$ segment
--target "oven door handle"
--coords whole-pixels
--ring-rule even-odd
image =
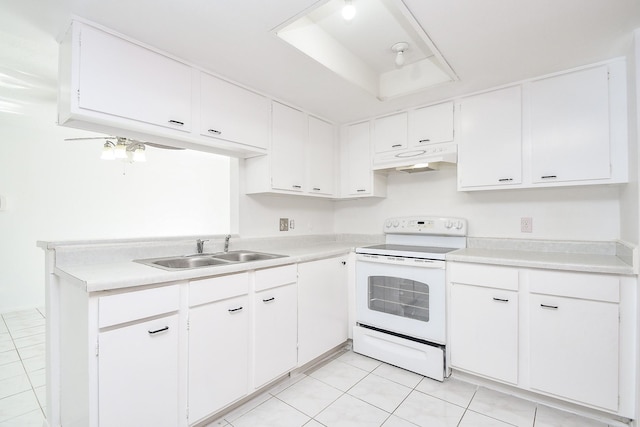
[[[420,268],[443,269],[445,268],[445,261],[441,260],[435,260],[412,258],[367,254],[356,254],[356,261],[361,262],[375,264],[387,264]]]

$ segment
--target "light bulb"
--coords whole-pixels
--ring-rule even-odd
[[[403,51],[398,51],[396,56],[395,61],[396,65],[400,67],[404,64],[405,60],[404,56]]]
[[[345,20],[349,21],[353,19],[356,13],[356,9],[353,5],[351,0],[345,0],[345,4],[342,10],[342,15]]]
[[[114,147],[114,143],[108,141],[104,144],[101,155],[101,159],[106,160],[114,160],[115,158]]]
[[[127,145],[119,142],[115,147],[114,153],[114,157],[117,159],[126,159],[127,157]]]
[[[133,152],[132,159],[132,161],[137,162],[146,162],[146,155],[144,145],[138,145]]]

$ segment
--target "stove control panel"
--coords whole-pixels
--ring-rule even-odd
[[[462,218],[447,217],[411,216],[413,217],[396,217],[387,219],[384,223],[383,228],[384,232],[390,234],[419,234],[440,235],[463,236],[467,235],[467,220]]]

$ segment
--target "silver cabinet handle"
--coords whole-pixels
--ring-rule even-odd
[[[216,129],[208,129],[207,132],[217,135],[220,135],[222,132]]]
[[[184,125],[184,122],[173,120],[169,120],[168,123],[175,125],[182,126]]]
[[[497,180],[500,182],[508,182],[513,181],[513,178],[501,178]]]
[[[501,298],[493,297],[493,300],[499,302],[509,302],[509,299],[505,299]]]
[[[395,144],[391,146],[393,147],[392,148],[402,147],[402,144]]]
[[[263,302],[266,303],[270,302],[275,301],[275,297],[270,297],[272,298],[263,299]]]
[[[430,139],[423,139],[419,140],[419,144],[420,143],[430,142]]]
[[[555,310],[558,309],[558,306],[544,304],[540,304],[540,305],[542,308],[551,309]]]
[[[320,191],[321,189],[317,187],[314,187],[313,190],[316,191]]]
[[[292,188],[299,189],[303,188],[299,185],[294,185],[296,184],[292,185]]]
[[[557,175],[544,175],[546,176],[541,176],[541,179],[553,179],[557,178]]]
[[[368,190],[364,189],[357,189],[357,192],[365,192]]]
[[[239,312],[239,311],[243,310],[243,307],[241,306],[236,308],[230,309],[228,309],[228,312],[231,313]]]
[[[156,330],[148,330],[148,332],[151,336],[152,335],[167,331],[169,330],[169,327],[167,326],[164,327]]]

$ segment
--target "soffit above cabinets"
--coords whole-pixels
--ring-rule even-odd
[[[353,2],[357,15],[349,21],[341,15],[346,0],[330,0],[317,8],[291,19],[276,29],[277,36],[337,74],[344,79],[382,100],[419,92],[434,86],[458,80],[456,75],[423,29],[401,0],[370,0]],[[396,63],[398,51],[393,48],[397,43],[406,43],[406,50],[402,48],[403,64]]]

